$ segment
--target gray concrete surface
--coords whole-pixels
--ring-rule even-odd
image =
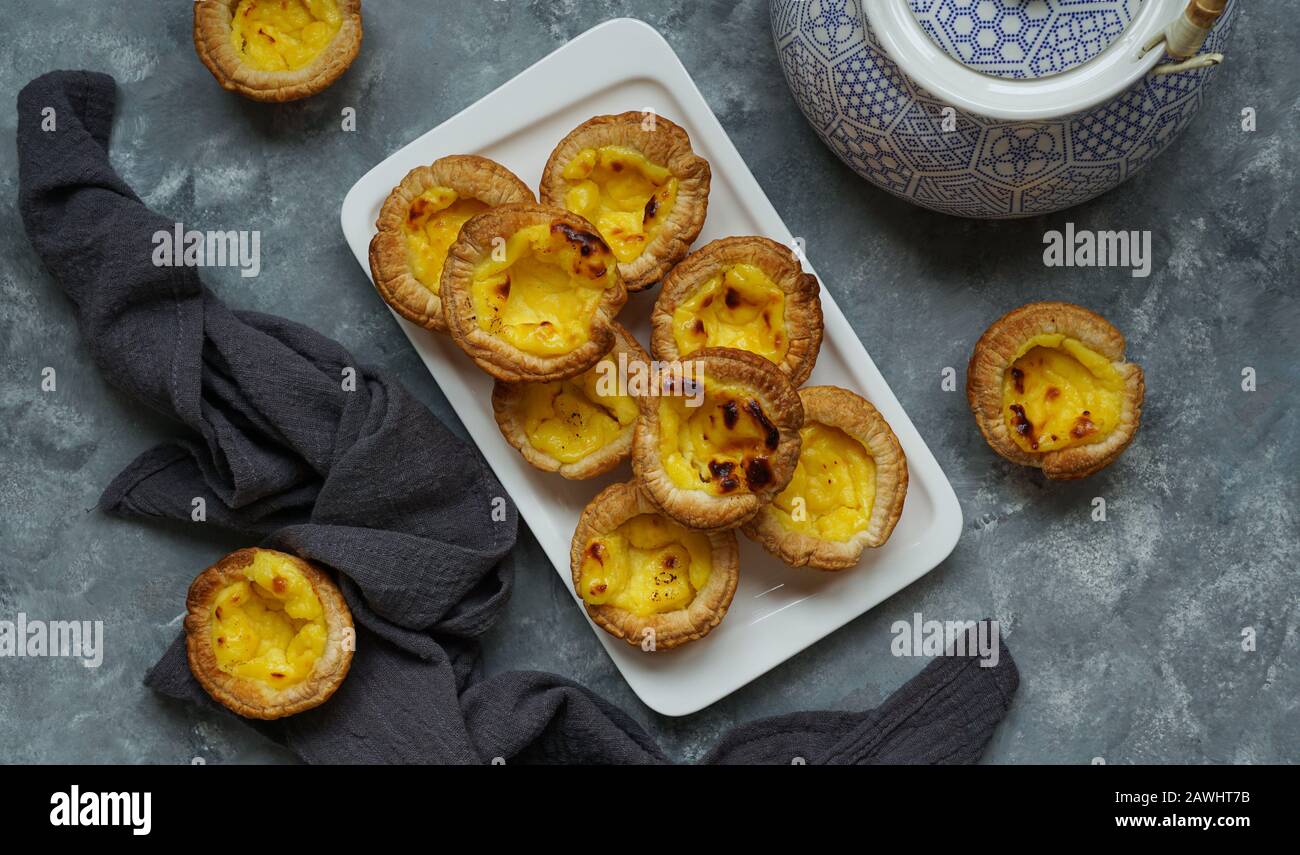
[[[227,268],[205,276],[228,303],[298,319],[340,340],[364,361],[390,368],[442,419],[462,429],[344,245],[337,220],[344,191],[373,164],[592,25],[623,13],[644,18],[665,33],[793,233],[807,236],[809,255],[950,478],[965,509],[966,528],[954,554],[928,577],[724,701],[687,719],[663,719],[635,701],[529,534],[516,549],[517,594],[484,647],[488,669],[535,668],[567,674],[626,707],[680,760],[698,758],[731,724],[796,709],[873,707],[924,663],[889,656],[890,623],[918,611],[932,619],[1000,617],[1023,677],[1016,704],[988,750],[988,762],[1294,762],[1300,759],[1300,641],[1297,637],[1297,191],[1300,20],[1276,3],[1246,4],[1228,57],[1192,130],[1127,186],[1065,214],[1009,223],[966,222],[916,209],[861,182],[825,149],[799,115],[777,66],[763,0],[418,2],[367,0],[365,48],[352,70],[323,96],[280,108],[250,103],[221,91],[193,54],[189,2],[47,0],[34,16],[25,0],[0,0],[0,82],[7,97],[0,113],[0,507],[0,615],[105,620],[108,654],[98,670],[66,660],[0,659],[0,761],[243,762],[291,759],[238,722],[158,700],[139,681],[174,634],[191,575],[237,543],[107,518],[92,509],[103,486],[138,453],[174,431],[103,384],[73,326],[70,308],[28,246],[17,213],[13,97],[27,80],[54,67],[85,67],[115,74],[121,88],[112,159],[149,205],[191,225],[263,230],[263,274],[252,281]],[[1053,484],[996,458],[979,437],[961,394],[940,390],[942,368],[963,369],[978,333],[1005,309],[1042,297],[1072,300],[1101,311],[1125,332],[1148,381],[1144,424],[1133,447],[1110,470],[1081,483]],[[1145,281],[1120,270],[1043,268],[1041,235],[1071,219],[1081,228],[1152,229],[1156,269]],[[358,107],[360,132],[338,132],[339,110]],[[42,367],[58,369],[58,393],[40,392]],[[1093,497],[1107,498],[1108,522],[1090,520]],[[1257,370],[1258,392],[1240,390],[1242,367]],[[1242,108],[1258,110],[1258,132],[1241,131]],[[1257,650],[1242,650],[1242,628],[1255,628]]]

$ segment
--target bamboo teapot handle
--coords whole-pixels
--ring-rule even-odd
[[[1156,66],[1151,72],[1155,75],[1166,75],[1194,69],[1210,67],[1220,64],[1224,59],[1223,53],[1214,52],[1203,54],[1199,53],[1215,24],[1224,14],[1228,0],[1190,0],[1186,9],[1167,26],[1164,31],[1156,35],[1142,47],[1142,56],[1163,44],[1166,53],[1178,61]]]

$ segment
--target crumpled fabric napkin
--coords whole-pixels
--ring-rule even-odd
[[[111,483],[100,500],[102,510],[125,517],[190,520],[193,498],[206,499],[207,521],[335,569],[359,630],[351,671],[334,698],[311,712],[254,725],[309,763],[479,763],[484,762],[663,763],[667,757],[630,716],[591,692],[556,675],[526,672],[482,676],[475,639],[497,620],[512,588],[507,554],[515,543],[518,520],[512,505],[503,521],[492,520],[492,500],[505,492],[481,460],[386,373],[357,365],[341,345],[299,324],[265,314],[231,311],[203,286],[194,268],[154,266],[152,235],[175,225],[147,208],[108,162],[108,143],[115,107],[115,83],[107,74],[60,70],[32,80],[18,95],[20,210],[32,245],[74,304],[81,330],[104,376],[140,402],[181,422],[184,437],[143,453]],[[705,759],[714,763],[974,762],[1006,711],[1019,678],[1004,646],[997,667],[980,668],[973,658],[939,658],[874,711],[794,713],[736,727]],[[177,638],[145,680],[163,695],[216,706],[190,675],[182,638]],[[42,130],[42,109],[55,109],[56,131]],[[343,369],[356,369],[355,391],[344,390]]]

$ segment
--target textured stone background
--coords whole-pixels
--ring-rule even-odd
[[[287,315],[340,340],[362,360],[390,368],[443,419],[461,428],[345,246],[337,222],[344,191],[372,165],[592,25],[623,13],[642,17],[665,33],[793,233],[807,237],[809,255],[951,479],[965,510],[966,530],[953,556],[921,581],[719,704],[686,719],[663,719],[637,703],[529,534],[516,550],[517,594],[484,650],[488,669],[537,668],[572,676],[629,709],[679,759],[699,757],[730,724],[795,709],[872,707],[923,665],[889,656],[890,623],[918,611],[934,619],[1000,617],[1023,676],[1017,702],[986,755],[993,762],[1235,762],[1300,760],[1300,642],[1297,635],[1297,194],[1300,21],[1278,3],[1246,4],[1228,57],[1193,128],[1147,171],[1120,189],[1066,214],[1008,223],[965,222],[913,208],[860,181],[822,146],[799,114],[777,67],[763,0],[418,2],[366,0],[366,41],[357,63],[333,89],[307,102],[273,108],[223,93],[193,54],[189,2],[46,0],[35,17],[24,0],[0,0],[0,74],[7,105],[0,113],[0,350],[0,616],[104,619],[109,647],[104,667],[91,671],[69,660],[0,660],[0,761],[222,762],[284,760],[285,754],[235,721],[161,701],[139,685],[144,671],[177,632],[185,589],[194,573],[235,544],[183,529],[122,523],[91,510],[102,488],[137,454],[174,431],[103,384],[74,328],[69,306],[31,252],[17,214],[13,98],[26,80],[55,67],[85,67],[115,74],[121,87],[112,159],[150,206],[196,227],[262,229],[263,275],[244,281],[234,269],[208,271],[206,280],[231,305]],[[940,370],[964,365],[981,330],[1006,309],[1042,297],[1072,300],[1101,311],[1124,331],[1149,384],[1142,431],[1119,463],[1083,483],[1053,484],[995,457],[979,437],[961,394],[940,391]],[[1141,281],[1122,270],[1044,269],[1041,234],[1070,220],[1082,228],[1152,229],[1156,256],[1153,276]],[[360,132],[339,133],[339,110],[358,107]],[[58,368],[58,394],[39,392],[40,369]],[[1109,522],[1090,522],[1092,497],[1108,499]],[[1259,392],[1239,390],[1242,366],[1258,370]],[[1238,634],[1248,625],[1258,632],[1258,651],[1242,652]],[[1240,110],[1258,109],[1259,132],[1242,133]]]

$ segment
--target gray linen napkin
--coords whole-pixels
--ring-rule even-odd
[[[230,311],[203,286],[193,268],[154,266],[152,235],[175,225],[147,208],[113,170],[107,152],[115,105],[115,83],[107,74],[65,70],[37,77],[18,96],[20,209],[31,244],[76,307],[78,323],[103,374],[137,400],[181,422],[183,438],[147,451],[116,478],[101,497],[100,508],[123,517],[190,520],[192,498],[206,499],[207,521],[335,569],[358,626],[357,650],[349,676],[332,700],[308,713],[256,726],[309,763],[452,762],[663,763],[667,758],[631,717],[586,689],[555,675],[517,671],[485,678],[479,673],[476,640],[498,618],[512,586],[506,557],[518,533],[514,508],[502,523],[491,520],[491,502],[505,493],[481,460],[385,373],[358,365],[338,343],[278,316]],[[1018,683],[1016,667],[1004,646],[997,667],[980,668],[972,658],[937,659],[875,711],[798,713],[744,725],[733,730],[706,759],[716,763],[974,762],[1005,713]],[[215,706],[190,674],[180,637],[147,675],[146,684],[167,696]],[[42,109],[54,108],[58,130],[42,131]],[[356,391],[343,390],[343,368],[357,369]]]

